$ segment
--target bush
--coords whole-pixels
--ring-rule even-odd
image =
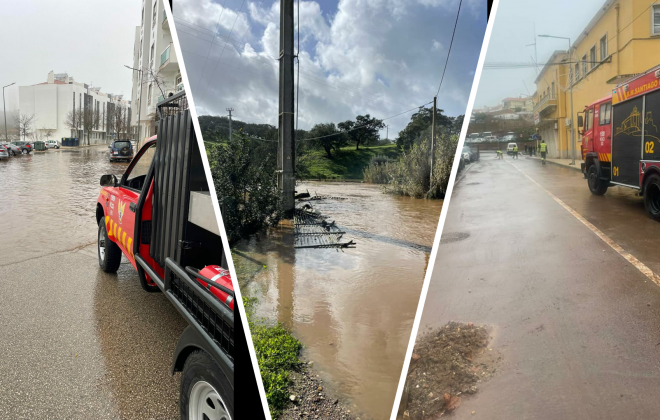
[[[392,164],[392,160],[388,157],[384,155],[376,155],[371,158],[369,165],[363,170],[363,175],[366,182],[378,184],[387,184],[390,180],[388,172],[387,166]]]
[[[220,204],[224,225],[230,242],[234,242],[258,231],[268,226],[277,225],[281,216],[281,201],[275,174],[275,154],[268,149],[260,145],[253,145],[248,137],[236,133],[233,137],[232,142],[225,142],[217,144],[209,148],[209,158],[213,180]]]
[[[290,383],[289,372],[300,365],[299,355],[303,345],[280,324],[270,326],[263,322],[257,322],[254,318],[253,310],[256,299],[243,298],[254,347],[267,399],[272,416],[276,418],[289,402],[289,394],[288,390]]]

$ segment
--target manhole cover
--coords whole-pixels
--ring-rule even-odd
[[[442,237],[441,238],[441,244],[445,244],[449,243],[456,242],[463,240],[469,237],[470,235],[469,233],[463,232],[450,232],[448,233],[443,233]]]

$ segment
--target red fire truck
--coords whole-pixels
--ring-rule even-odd
[[[196,420],[234,418],[234,294],[230,273],[221,267],[227,265],[200,153],[184,91],[158,103],[159,131],[140,150],[119,181],[114,175],[103,175],[100,182],[103,187],[97,200],[96,215],[98,226],[98,257],[101,270],[110,273],[117,272],[123,255],[136,270],[143,289],[149,292],[162,291],[188,322],[175,350],[172,372],[181,371],[180,410],[182,419]]]
[[[644,198],[645,208],[652,219],[660,220],[660,65],[621,84],[614,89],[612,94],[589,105],[578,116],[578,127],[583,140],[582,153],[584,161],[581,165],[584,176],[592,193],[596,195],[604,195],[610,185],[624,186],[637,189]]]

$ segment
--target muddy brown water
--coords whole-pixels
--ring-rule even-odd
[[[312,206],[338,224],[346,232],[345,239],[356,241],[357,247],[342,252],[332,249],[292,249],[293,238],[290,227],[283,226],[239,244],[234,248],[233,257],[244,294],[258,299],[257,316],[283,322],[304,345],[303,358],[313,361],[314,367],[337,397],[347,401],[361,418],[382,419],[390,416],[428,261],[443,201],[422,200],[383,194],[379,186],[357,183],[329,183],[309,182],[297,187],[298,192],[308,190],[312,194],[341,197],[347,199],[312,201]]]
[[[0,160],[0,219],[5,225],[0,246],[0,265],[22,261],[60,251],[69,250],[94,242],[96,238],[95,204],[100,190],[99,180],[102,174],[114,174],[119,177],[125,171],[127,163],[109,163],[107,145],[99,146],[52,150],[13,157]]]

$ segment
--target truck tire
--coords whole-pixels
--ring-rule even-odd
[[[653,219],[660,222],[660,175],[653,173],[648,178],[645,183],[644,190],[644,204],[648,214]]]
[[[181,420],[201,420],[205,419],[216,420],[231,420],[234,415],[234,394],[233,389],[217,362],[201,349],[191,353],[186,360],[182,373],[180,396],[180,410]]]
[[[106,229],[105,220],[103,216],[99,222],[97,241],[97,245],[99,264],[102,270],[107,273],[116,273],[120,265],[122,253],[118,245],[109,239]]]
[[[596,165],[592,164],[589,168],[587,172],[587,179],[589,188],[592,194],[597,195],[604,195],[608,188],[608,183],[600,178],[598,169]]]

